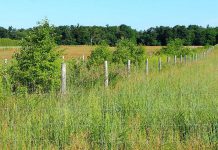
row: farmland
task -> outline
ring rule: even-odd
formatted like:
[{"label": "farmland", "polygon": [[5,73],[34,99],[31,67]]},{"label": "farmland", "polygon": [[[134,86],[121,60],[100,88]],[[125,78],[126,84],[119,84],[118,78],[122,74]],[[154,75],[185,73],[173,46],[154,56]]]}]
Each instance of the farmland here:
[{"label": "farmland", "polygon": [[59,0],[48,1],[38,0],[25,0],[23,1],[1,1],[0,30],[0,150],[218,150],[218,15],[218,0],[182,1],[145,1],[123,1],[111,0],[107,1]]},{"label": "farmland", "polygon": [[[66,59],[82,57],[84,54],[86,57],[90,55],[91,51],[96,47],[94,46],[83,46],[77,45],[79,46],[58,46],[58,48],[56,49],[63,51],[63,55],[64,55]],[[12,47],[0,47],[0,59],[11,59],[11,58],[14,53],[15,52],[19,50],[19,47],[16,48]],[[144,46],[148,54],[150,55],[156,51],[161,49],[161,46]],[[198,47],[202,47],[200,46],[190,46],[194,48]],[[112,48],[111,46],[111,50],[114,50],[113,46]]]},{"label": "farmland", "polygon": [[[217,136],[218,124],[217,110],[218,104],[218,100],[217,96],[218,88],[217,84],[218,80],[217,76],[218,72],[217,64],[218,52],[217,48],[205,58],[201,58],[197,62],[191,60],[186,64],[180,64],[168,66],[161,72],[152,72],[146,77],[143,69],[131,72],[131,75],[127,78],[119,80],[117,84],[106,89],[101,85],[92,86],[90,89],[86,89],[69,85],[68,94],[64,97],[52,93],[48,94],[36,95],[7,96],[7,93],[3,91],[0,103],[0,146],[4,149],[12,149],[16,148],[25,149],[213,149],[217,147],[218,135]],[[75,56],[79,56],[85,52],[84,52],[70,54]]]}]

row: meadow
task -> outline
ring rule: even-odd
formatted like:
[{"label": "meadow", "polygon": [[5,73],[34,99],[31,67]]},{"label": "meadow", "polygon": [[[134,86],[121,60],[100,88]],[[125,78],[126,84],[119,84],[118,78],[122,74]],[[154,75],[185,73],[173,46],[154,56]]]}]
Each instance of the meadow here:
[{"label": "meadow", "polygon": [[[93,49],[94,51],[95,46],[81,45],[76,45],[74,46],[58,46],[57,49],[58,50],[63,52],[63,54],[67,60],[71,59],[72,58],[78,58],[83,56],[88,57],[90,54]],[[0,45],[0,59],[11,59],[13,55],[16,51],[19,51],[19,46],[15,47],[17,46],[8,47],[8,46],[1,47]],[[154,53],[162,48],[162,46],[144,46],[149,56],[150,56]],[[198,48],[202,46],[200,46],[189,46],[192,48]],[[114,49],[114,47],[111,47],[112,52]]]},{"label": "meadow", "polygon": [[[133,66],[130,76],[119,79],[115,84],[109,83],[109,87],[106,90],[103,85],[103,79],[99,79],[99,84],[91,85],[91,88],[84,88],[77,85],[72,85],[71,81],[77,79],[68,68],[68,90],[65,96],[55,93],[36,95],[13,95],[4,88],[1,88],[0,95],[0,147],[3,149],[217,149],[218,145],[218,119],[217,115],[218,102],[218,98],[217,94],[218,90],[218,66],[217,64],[218,52],[217,46],[205,59],[202,55],[199,55],[198,61],[189,58],[187,63],[181,63],[173,64],[173,59],[168,65],[163,57],[163,71],[157,72],[157,58],[152,58],[151,66],[154,66],[146,77],[145,72],[145,65],[141,69]],[[79,57],[85,53],[88,55],[91,51],[82,51],[79,53],[73,52],[69,55],[75,55]],[[113,71],[114,67],[109,65],[109,71]],[[125,72],[126,68],[123,66],[119,68]],[[104,72],[100,68],[98,72]],[[5,69],[2,65],[0,69]],[[0,81],[1,86],[4,81]],[[85,80],[80,81],[85,83]],[[76,47],[82,49],[86,48]]]},{"label": "meadow", "polygon": [[15,40],[7,38],[0,38],[0,47],[6,47],[11,46],[12,47],[19,46],[19,42],[21,42],[19,40]]}]

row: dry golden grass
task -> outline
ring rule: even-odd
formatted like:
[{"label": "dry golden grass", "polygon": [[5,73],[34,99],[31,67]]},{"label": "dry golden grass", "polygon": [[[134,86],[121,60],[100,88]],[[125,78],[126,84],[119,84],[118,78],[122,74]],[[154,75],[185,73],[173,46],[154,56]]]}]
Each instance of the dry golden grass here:
[{"label": "dry golden grass", "polygon": [[11,59],[13,54],[19,49],[14,48],[10,49],[0,48],[0,59]]},{"label": "dry golden grass", "polygon": [[[63,50],[63,55],[64,55],[66,59],[82,57],[84,55],[85,57],[89,56],[91,52],[95,47],[96,46],[80,45],[76,46],[60,46],[59,45],[58,50]],[[11,59],[13,54],[15,54],[13,53],[19,49],[12,48],[14,49],[6,49],[0,48],[0,59]],[[162,47],[160,46],[144,46],[148,53],[151,54],[156,51],[160,49]],[[111,47],[111,50],[114,50],[114,47]]]},{"label": "dry golden grass", "polygon": [[[82,57],[84,55],[86,57],[88,57],[90,54],[93,49],[94,51],[95,46],[82,45],[78,45],[76,46],[58,46],[58,50],[59,50],[63,51],[63,55],[64,55],[66,59]],[[1,48],[0,46],[0,59],[11,59],[13,54],[19,49],[13,48]],[[144,46],[148,54],[149,55],[151,55],[155,52],[161,49],[161,46]],[[196,48],[200,46],[191,46],[192,48]],[[116,48],[112,47],[111,48],[112,51]]]}]

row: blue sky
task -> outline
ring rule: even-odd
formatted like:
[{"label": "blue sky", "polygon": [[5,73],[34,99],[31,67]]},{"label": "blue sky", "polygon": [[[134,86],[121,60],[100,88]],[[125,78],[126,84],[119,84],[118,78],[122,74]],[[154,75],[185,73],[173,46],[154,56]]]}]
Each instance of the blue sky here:
[{"label": "blue sky", "polygon": [[138,30],[143,30],[148,28],[162,25],[165,26],[184,25],[195,24],[205,26],[208,24],[211,26],[218,26],[218,0],[0,0],[0,26],[6,27],[11,26],[18,28],[26,28],[35,26],[37,21],[47,17],[51,23],[57,26],[60,25],[74,25],[78,24],[83,25],[99,25],[104,26],[108,24],[111,25],[117,25],[124,24],[129,25]]}]

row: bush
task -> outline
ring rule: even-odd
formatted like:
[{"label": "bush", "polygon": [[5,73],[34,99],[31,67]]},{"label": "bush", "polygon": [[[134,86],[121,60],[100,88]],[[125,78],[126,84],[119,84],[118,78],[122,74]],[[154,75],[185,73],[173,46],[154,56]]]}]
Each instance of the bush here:
[{"label": "bush", "polygon": [[55,49],[56,44],[52,34],[53,32],[53,27],[50,26],[47,20],[40,22],[38,27],[33,28],[23,40],[22,45],[21,51],[15,54],[14,57],[15,59],[9,71],[12,81],[13,91],[19,91],[20,88],[23,91],[26,87],[28,93],[41,92],[50,92],[51,90],[55,90],[59,89],[60,81],[60,64],[59,53]]},{"label": "bush", "polygon": [[105,60],[110,61],[112,58],[112,52],[110,50],[109,46],[104,42],[103,42],[92,51],[90,56],[88,58],[88,65],[90,69],[90,66],[97,66],[103,64]]},{"label": "bush", "polygon": [[192,51],[188,48],[183,46],[183,41],[180,39],[174,39],[176,40],[171,40],[167,45],[167,47],[162,48],[159,53],[161,54],[172,55],[177,55],[177,56],[190,54],[191,52]]},{"label": "bush", "polygon": [[113,62],[117,63],[121,63],[126,64],[128,60],[131,60],[131,63],[134,64],[138,64],[140,65],[143,61],[144,63],[145,57],[145,51],[143,47],[141,46],[137,46],[132,42],[128,40],[120,40],[117,45],[116,51],[114,51],[113,56]]}]

